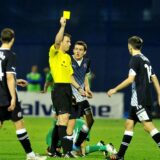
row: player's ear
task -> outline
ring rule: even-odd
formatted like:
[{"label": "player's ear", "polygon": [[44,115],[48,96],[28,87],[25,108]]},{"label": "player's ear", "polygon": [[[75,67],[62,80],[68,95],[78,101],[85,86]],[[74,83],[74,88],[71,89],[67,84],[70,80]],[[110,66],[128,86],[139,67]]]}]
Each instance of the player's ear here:
[{"label": "player's ear", "polygon": [[84,54],[85,56],[87,52],[85,50]]}]

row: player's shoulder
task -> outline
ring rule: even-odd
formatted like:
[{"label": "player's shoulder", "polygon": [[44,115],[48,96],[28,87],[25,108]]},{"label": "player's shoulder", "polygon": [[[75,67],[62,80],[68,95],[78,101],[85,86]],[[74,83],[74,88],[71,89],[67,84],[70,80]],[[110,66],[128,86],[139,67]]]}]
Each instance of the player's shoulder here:
[{"label": "player's shoulder", "polygon": [[88,57],[84,57],[84,61],[88,63],[92,62],[91,61]]},{"label": "player's shoulder", "polygon": [[140,55],[141,60],[145,61],[150,62],[150,61],[145,55],[141,54]]},{"label": "player's shoulder", "polygon": [[132,62],[137,62],[141,60],[141,58],[140,54],[139,54],[132,56],[130,60]]},{"label": "player's shoulder", "polygon": [[0,49],[0,53],[2,57],[3,56],[7,58],[8,57],[12,57],[16,55],[15,52],[12,51],[8,49]]}]

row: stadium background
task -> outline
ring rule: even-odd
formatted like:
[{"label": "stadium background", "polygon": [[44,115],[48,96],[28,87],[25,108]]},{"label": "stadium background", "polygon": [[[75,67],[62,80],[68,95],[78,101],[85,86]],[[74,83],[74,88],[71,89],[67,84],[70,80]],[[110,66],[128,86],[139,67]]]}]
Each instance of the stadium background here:
[{"label": "stadium background", "polygon": [[[71,33],[72,37],[72,45],[77,40],[84,40],[88,45],[88,55],[92,62],[92,70],[96,76],[93,82],[92,89],[94,91],[105,91],[111,87],[118,83],[126,77],[128,73],[128,68],[129,56],[127,48],[127,38],[133,35],[140,35],[144,40],[144,46],[143,51],[150,59],[157,75],[160,77],[160,73],[159,69],[160,49],[160,0],[137,0],[131,1],[125,0],[121,1],[113,0],[94,0],[90,1],[82,0],[78,1],[74,0],[30,0],[1,0],[0,19],[0,29],[7,27],[13,28],[16,32],[16,41],[13,49],[17,54],[17,77],[25,78],[27,72],[29,72],[32,65],[37,64],[41,72],[44,67],[48,66],[48,50],[54,39],[54,37],[58,30],[59,26],[58,22],[63,10],[71,10],[71,20],[68,21],[67,26],[67,32]],[[124,92],[125,94],[125,111],[127,111],[129,106],[129,101],[130,91],[128,87]]]}]

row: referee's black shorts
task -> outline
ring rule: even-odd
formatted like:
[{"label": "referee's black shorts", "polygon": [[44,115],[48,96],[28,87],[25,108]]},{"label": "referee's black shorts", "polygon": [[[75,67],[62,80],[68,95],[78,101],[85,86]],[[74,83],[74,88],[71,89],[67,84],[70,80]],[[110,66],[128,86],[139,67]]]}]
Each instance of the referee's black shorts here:
[{"label": "referee's black shorts", "polygon": [[54,89],[51,94],[51,97],[53,105],[55,109],[56,114],[58,115],[68,113],[70,114],[71,113],[72,97],[72,93],[71,84],[61,83],[55,83]]}]

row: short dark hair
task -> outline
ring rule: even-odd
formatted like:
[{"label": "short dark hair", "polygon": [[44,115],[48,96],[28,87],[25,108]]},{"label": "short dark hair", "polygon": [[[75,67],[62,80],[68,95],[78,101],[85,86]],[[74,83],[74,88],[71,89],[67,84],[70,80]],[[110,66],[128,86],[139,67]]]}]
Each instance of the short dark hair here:
[{"label": "short dark hair", "polygon": [[83,41],[78,41],[74,44],[77,45],[82,45],[84,47],[84,51],[88,50],[87,49],[87,44]]},{"label": "short dark hair", "polygon": [[1,39],[2,43],[9,43],[15,36],[14,30],[10,28],[4,28],[1,32]]},{"label": "short dark hair", "polygon": [[65,36],[71,39],[71,35],[67,33],[64,33],[63,39]]},{"label": "short dark hair", "polygon": [[137,36],[133,36],[128,39],[128,44],[130,44],[134,49],[141,50],[143,43],[143,42],[142,38],[141,38]]}]

